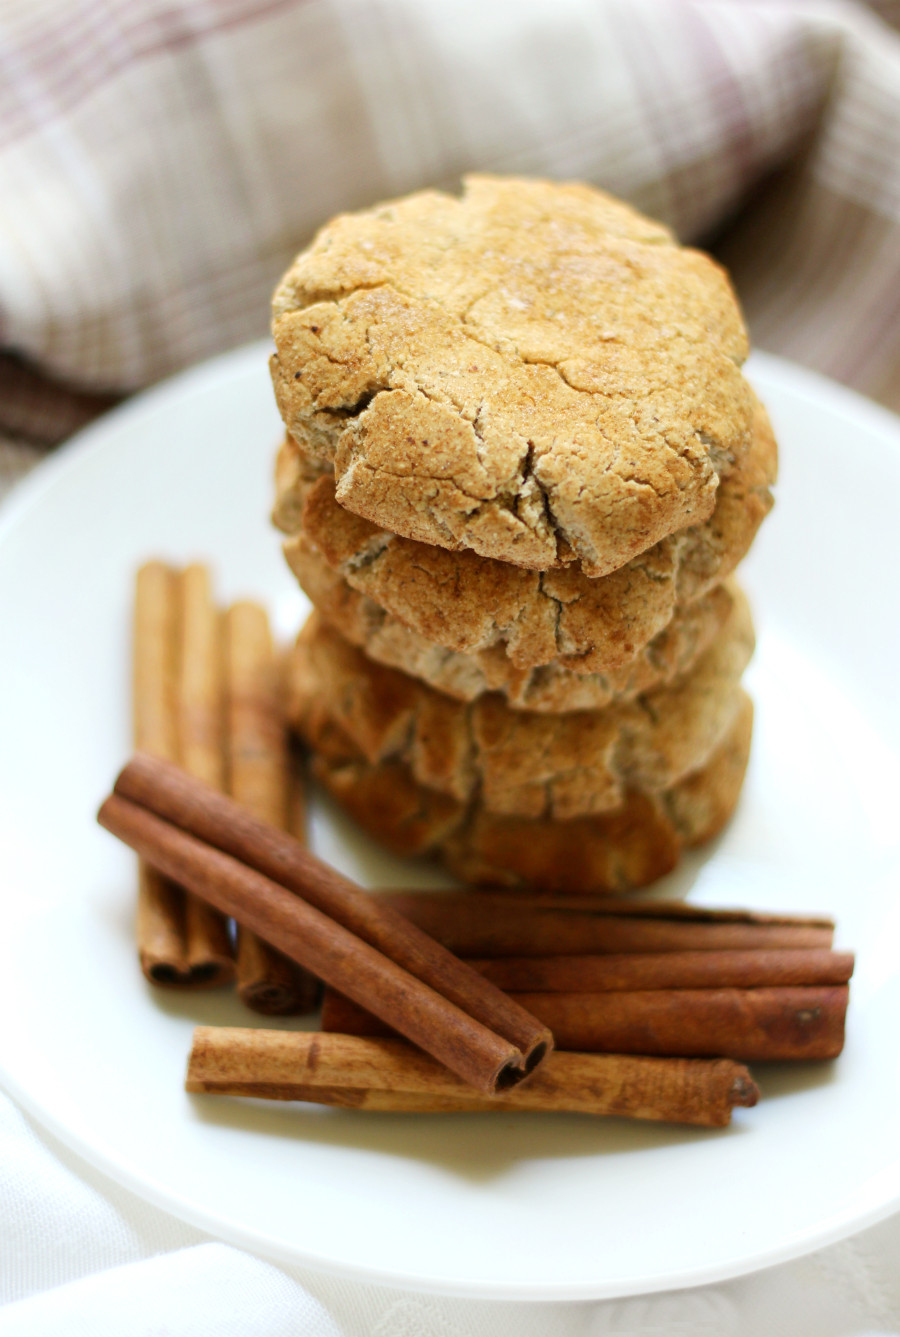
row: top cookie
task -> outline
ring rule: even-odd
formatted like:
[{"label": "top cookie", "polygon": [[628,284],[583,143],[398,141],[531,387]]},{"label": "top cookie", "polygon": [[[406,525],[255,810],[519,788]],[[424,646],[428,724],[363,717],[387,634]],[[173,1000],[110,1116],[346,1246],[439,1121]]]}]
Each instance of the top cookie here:
[{"label": "top cookie", "polygon": [[707,256],[679,245],[666,228],[589,186],[510,178],[469,177],[461,199],[431,190],[329,223],[283,278],[273,300],[273,383],[285,425],[307,453],[334,466],[340,504],[400,536],[451,549],[463,549],[539,571],[578,561],[588,576],[604,576],[675,531],[706,519],[714,509],[717,483],[749,444],[753,399],[739,369],[748,349],[741,316],[725,275]]}]

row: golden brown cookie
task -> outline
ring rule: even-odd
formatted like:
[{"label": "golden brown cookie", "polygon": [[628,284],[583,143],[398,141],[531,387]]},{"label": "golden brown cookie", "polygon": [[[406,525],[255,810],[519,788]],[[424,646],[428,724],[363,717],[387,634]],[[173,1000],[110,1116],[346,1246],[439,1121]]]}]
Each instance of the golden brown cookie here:
[{"label": "golden brown cookie", "polygon": [[614,701],[630,698],[683,674],[711,642],[728,615],[734,598],[727,582],[676,611],[670,623],[628,663],[605,672],[587,673],[564,667],[557,661],[534,668],[520,669],[511,662],[502,643],[471,654],[461,654],[435,644],[390,615],[333,571],[302,537],[292,551],[292,567],[308,597],[325,620],[370,659],[398,669],[461,701],[469,701],[486,692],[500,692],[512,708],[549,713],[602,709]]},{"label": "golden brown cookie", "polygon": [[601,710],[546,715],[511,709],[499,694],[486,694],[469,703],[458,702],[397,671],[372,662],[314,614],[297,641],[289,677],[289,718],[315,752],[325,751],[325,738],[347,737],[371,765],[394,759],[408,766],[415,781],[465,803],[475,799],[489,812],[559,821],[614,810],[622,805],[626,791],[661,792],[704,763],[730,727],[740,704],[739,679],[752,653],[753,632],[746,600],[738,594],[723,628],[689,673],[671,683]]},{"label": "golden brown cookie", "polygon": [[328,570],[367,600],[355,605],[369,631],[394,639],[394,623],[434,646],[463,655],[486,657],[492,664],[508,657],[508,674],[550,664],[577,674],[607,673],[630,664],[671,621],[676,609],[704,595],[730,573],[744,556],[772,503],[770,488],[777,470],[777,448],[766,413],[757,403],[751,449],[723,479],[714,513],[706,522],[667,538],[607,577],[590,579],[577,567],[539,573],[465,552],[458,553],[391,535],[336,504],[333,480],[288,438],[280,449],[277,467],[278,489],[274,519],[291,537],[285,544],[286,558],[314,603],[349,608],[353,599],[328,578]]},{"label": "golden brown cookie", "polygon": [[468,178],[461,198],[430,190],[329,222],[283,278],[273,298],[273,384],[286,428],[313,459],[334,466],[338,503],[382,528],[421,542],[545,571],[575,561],[593,578],[616,570],[666,536],[709,518],[720,479],[747,450],[754,398],[740,371],[748,346],[739,310],[724,272],[707,256],[679,245],[669,230],[590,186],[488,176]]},{"label": "golden brown cookie", "polygon": [[367,832],[394,852],[403,856],[436,855],[461,879],[475,884],[537,889],[561,893],[622,892],[645,885],[674,868],[684,848],[705,843],[721,830],[737,804],[749,754],[754,709],[744,692],[729,730],[705,765],[662,793],[652,796],[629,792],[620,808],[611,813],[565,821],[531,820],[488,813],[476,803],[467,806],[417,783],[403,763],[387,761],[371,765],[344,739],[313,758],[314,773]]}]

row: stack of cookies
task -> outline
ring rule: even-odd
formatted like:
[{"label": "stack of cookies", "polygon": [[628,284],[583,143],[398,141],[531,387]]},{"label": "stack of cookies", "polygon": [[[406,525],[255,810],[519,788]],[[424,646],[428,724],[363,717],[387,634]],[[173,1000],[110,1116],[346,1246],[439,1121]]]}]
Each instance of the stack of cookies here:
[{"label": "stack of cookies", "polygon": [[741,316],[726,277],[707,256],[679,245],[668,230],[594,188],[530,180],[469,178],[461,198],[431,190],[329,223],[295,262],[275,293],[273,380],[287,434],[278,458],[276,515],[291,568],[316,608],[292,654],[292,721],[310,748],[315,774],[365,828],[395,852],[437,855],[465,881],[571,892],[629,889],[668,872],[684,850],[719,831],[737,802],[749,751],[753,709],[739,682],[754,647],[750,611],[732,576],[770,507],[777,451],[766,414],[739,370],[748,350]]}]

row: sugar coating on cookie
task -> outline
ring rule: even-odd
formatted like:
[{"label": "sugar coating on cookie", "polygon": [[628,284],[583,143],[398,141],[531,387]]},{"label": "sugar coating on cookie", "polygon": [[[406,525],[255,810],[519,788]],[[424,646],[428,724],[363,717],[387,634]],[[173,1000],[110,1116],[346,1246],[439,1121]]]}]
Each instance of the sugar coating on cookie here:
[{"label": "sugar coating on cookie", "polygon": [[718,480],[749,445],[753,396],[740,371],[748,346],[739,310],[724,272],[708,256],[679,245],[667,229],[590,186],[513,178],[469,177],[461,197],[429,190],[330,222],[286,274],[274,296],[272,375],[285,426],[311,457],[334,468],[338,503],[393,533],[452,550],[463,549],[539,571],[577,561],[588,576],[606,575],[673,532],[707,519],[714,507]]}]

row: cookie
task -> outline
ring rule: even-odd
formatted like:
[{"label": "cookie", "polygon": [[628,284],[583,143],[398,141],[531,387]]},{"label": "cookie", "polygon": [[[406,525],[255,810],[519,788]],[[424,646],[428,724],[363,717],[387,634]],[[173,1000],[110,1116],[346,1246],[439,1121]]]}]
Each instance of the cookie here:
[{"label": "cookie", "polygon": [[501,177],[471,177],[460,197],[428,190],[328,223],[285,275],[273,296],[273,383],[280,412],[291,435],[314,460],[334,466],[337,502],[381,528],[414,540],[545,572],[575,561],[588,577],[606,576],[667,536],[711,516],[720,479],[747,450],[754,398],[739,369],[748,351],[742,319],[727,277],[708,256],[679,245],[669,230],[591,186]]},{"label": "cookie", "polygon": [[742,691],[736,714],[722,741],[703,766],[658,795],[627,794],[622,805],[612,813],[566,821],[534,820],[491,814],[475,803],[467,806],[417,783],[404,764],[391,760],[372,765],[345,743],[313,758],[313,772],[358,823],[391,851],[403,856],[428,855],[439,857],[461,880],[481,885],[537,889],[565,894],[626,891],[643,886],[673,870],[685,848],[699,845],[717,835],[730,817],[739,798],[750,749],[753,712],[751,700]]},{"label": "cookie", "polygon": [[512,708],[549,713],[602,709],[614,701],[630,698],[683,674],[710,643],[732,609],[733,595],[727,584],[717,586],[706,595],[677,610],[670,623],[628,663],[608,671],[589,673],[564,667],[557,661],[534,668],[519,669],[511,662],[502,643],[470,654],[461,654],[431,642],[390,615],[337,574],[302,536],[292,550],[291,566],[306,594],[325,620],[370,659],[402,671],[459,700],[469,701],[486,692],[500,692]]},{"label": "cookie", "polygon": [[339,506],[335,498],[333,479],[288,438],[281,447],[276,468],[278,487],[274,519],[291,536],[285,544],[286,559],[315,603],[318,592],[330,587],[329,599],[345,598],[321,568],[326,566],[366,599],[365,616],[391,636],[393,621],[434,645],[457,654],[507,656],[512,670],[526,670],[553,663],[576,674],[605,673],[629,665],[671,621],[676,609],[702,596],[731,573],[746,553],[772,504],[771,488],[777,468],[777,448],[765,410],[756,404],[752,447],[722,481],[715,511],[708,521],[666,539],[605,578],[589,579],[577,566],[541,574],[465,552],[457,553],[392,535]]},{"label": "cookie", "polygon": [[540,714],[511,709],[499,694],[484,694],[471,703],[458,702],[398,671],[372,662],[314,614],[297,641],[289,672],[289,718],[315,752],[325,752],[325,739],[346,736],[371,765],[394,759],[408,766],[415,781],[466,804],[475,798],[487,812],[560,821],[620,808],[628,790],[657,794],[703,764],[729,728],[740,703],[739,681],[754,646],[747,600],[738,595],[722,630],[689,672],[672,683],[598,711]]}]

